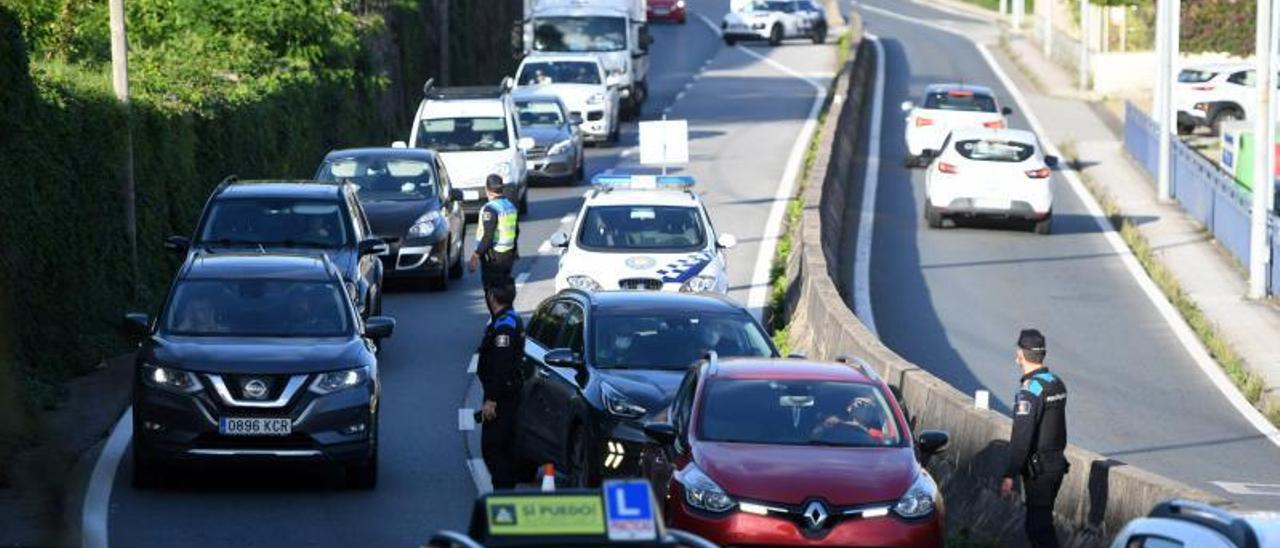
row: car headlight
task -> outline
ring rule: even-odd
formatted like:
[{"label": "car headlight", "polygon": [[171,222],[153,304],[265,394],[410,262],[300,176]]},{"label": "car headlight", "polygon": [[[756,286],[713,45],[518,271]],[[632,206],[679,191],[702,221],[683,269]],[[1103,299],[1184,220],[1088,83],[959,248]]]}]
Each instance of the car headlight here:
[{"label": "car headlight", "polygon": [[142,377],[145,384],[151,387],[178,393],[190,394],[202,391],[202,386],[194,373],[167,367],[161,367],[143,363],[142,370]]},{"label": "car headlight", "polygon": [[604,103],[606,99],[605,93],[597,92],[589,97],[585,102],[589,105],[599,105]]},{"label": "car headlight", "polygon": [[638,418],[643,416],[647,413],[647,409],[628,400],[625,395],[608,383],[602,383],[601,386],[603,403],[608,411],[613,415],[625,418]]},{"label": "car headlight", "polygon": [[575,275],[566,277],[566,284],[573,288],[589,291],[593,291],[601,289],[601,285],[589,276],[581,275]]},{"label": "car headlight", "polygon": [[308,389],[315,394],[324,395],[330,394],[338,391],[363,385],[369,379],[369,371],[367,367],[358,367],[344,370],[320,373]]},{"label": "car headlight", "polygon": [[717,513],[727,512],[735,507],[736,503],[724,490],[694,464],[690,464],[685,468],[676,472],[674,477],[683,487],[685,501],[689,505],[699,509]]},{"label": "car headlight", "polygon": [[718,279],[714,276],[707,276],[697,276],[690,279],[683,284],[680,290],[681,292],[694,293],[715,291]]},{"label": "car headlight", "polygon": [[894,506],[894,512],[905,518],[918,518],[926,516],[934,511],[938,494],[937,485],[927,471],[921,470],[916,479]]},{"label": "car headlight", "polygon": [[494,164],[491,169],[491,173],[501,176],[504,180],[508,180],[510,178],[511,170],[511,165],[509,161],[503,161]]},{"label": "car headlight", "polygon": [[572,139],[567,139],[553,144],[548,150],[548,155],[558,155],[567,152],[572,147],[573,143]]},{"label": "car headlight", "polygon": [[442,219],[438,211],[430,211],[417,219],[408,231],[408,237],[412,238],[430,236],[435,232],[437,223]]},{"label": "car headlight", "polygon": [[686,5],[685,0],[678,0],[676,3],[676,7],[680,9],[682,9],[686,7]]}]

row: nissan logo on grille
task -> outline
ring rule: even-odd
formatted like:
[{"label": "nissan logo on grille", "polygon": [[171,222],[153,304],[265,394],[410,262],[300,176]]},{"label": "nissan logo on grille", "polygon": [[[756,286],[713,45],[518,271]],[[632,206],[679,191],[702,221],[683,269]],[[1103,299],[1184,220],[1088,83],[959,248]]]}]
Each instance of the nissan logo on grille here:
[{"label": "nissan logo on grille", "polygon": [[266,398],[268,393],[268,386],[264,380],[255,378],[245,381],[242,387],[242,392],[246,398],[254,400],[262,400]]}]

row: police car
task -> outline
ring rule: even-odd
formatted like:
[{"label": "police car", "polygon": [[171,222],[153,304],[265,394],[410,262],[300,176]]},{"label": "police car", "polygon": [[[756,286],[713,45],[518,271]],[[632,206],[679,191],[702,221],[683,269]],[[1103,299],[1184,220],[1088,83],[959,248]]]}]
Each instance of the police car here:
[{"label": "police car", "polygon": [[691,189],[694,183],[693,178],[681,176],[624,175],[599,175],[592,180],[596,188],[586,198],[571,233],[558,232],[551,237],[550,245],[563,250],[555,283],[557,291],[569,288],[589,290],[655,290],[726,293],[728,287],[724,251],[736,245],[736,238],[727,234],[717,235],[703,203]]}]

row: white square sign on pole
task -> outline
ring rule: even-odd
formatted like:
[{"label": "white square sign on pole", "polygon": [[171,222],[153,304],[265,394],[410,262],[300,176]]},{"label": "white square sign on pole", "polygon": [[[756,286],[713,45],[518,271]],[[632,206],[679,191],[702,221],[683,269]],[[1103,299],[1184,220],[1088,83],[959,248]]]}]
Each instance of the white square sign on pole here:
[{"label": "white square sign on pole", "polygon": [[639,122],[639,134],[640,164],[645,165],[657,165],[682,164],[688,162],[688,129],[686,120],[662,120],[660,121],[645,121]]}]

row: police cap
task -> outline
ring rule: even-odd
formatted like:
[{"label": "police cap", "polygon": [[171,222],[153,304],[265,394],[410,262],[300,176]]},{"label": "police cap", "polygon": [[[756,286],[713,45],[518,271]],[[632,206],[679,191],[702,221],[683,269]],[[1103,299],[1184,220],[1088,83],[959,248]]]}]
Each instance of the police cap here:
[{"label": "police cap", "polygon": [[491,174],[486,177],[485,186],[488,191],[495,192],[503,192],[504,184],[502,177],[496,174]]}]

